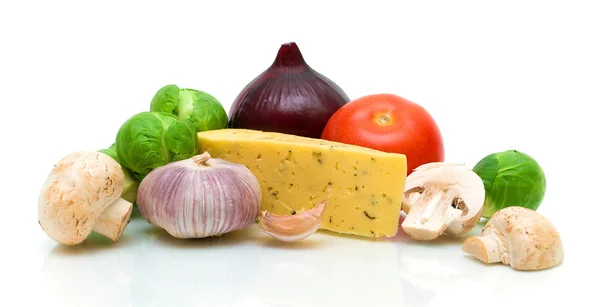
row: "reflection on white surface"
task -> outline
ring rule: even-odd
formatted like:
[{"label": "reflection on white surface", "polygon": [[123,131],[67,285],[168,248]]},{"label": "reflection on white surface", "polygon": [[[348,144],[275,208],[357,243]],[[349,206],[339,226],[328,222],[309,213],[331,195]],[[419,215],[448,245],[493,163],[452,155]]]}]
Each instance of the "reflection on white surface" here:
[{"label": "reflection on white surface", "polygon": [[131,293],[129,287],[132,279],[127,273],[125,269],[130,256],[128,251],[115,247],[104,238],[94,237],[81,246],[69,247],[58,245],[49,253],[44,262],[42,272],[49,296],[45,300],[51,306],[128,306],[131,299]]},{"label": "reflection on white surface", "polygon": [[[478,279],[480,275],[470,276],[468,271],[465,270],[461,263],[466,262],[461,251],[461,246],[464,236],[456,237],[444,235],[433,242],[415,242],[410,239],[402,232],[395,240],[403,251],[399,260],[401,269],[402,281],[405,291],[405,302],[407,306],[416,307],[430,307],[439,292],[448,290],[453,292],[455,295],[460,294],[456,284],[464,280],[469,280]],[[449,306],[447,301],[445,306]]]},{"label": "reflection on white surface", "polygon": [[57,246],[50,251],[45,260],[42,271],[47,288],[45,301],[51,306],[276,306],[286,307],[341,306],[401,306],[420,307],[449,306],[448,302],[464,296],[467,288],[471,302],[494,299],[487,306],[511,305],[510,296],[517,296],[526,288],[531,290],[559,288],[557,270],[532,273],[520,273],[501,265],[487,266],[463,254],[459,248],[464,238],[442,237],[434,243],[421,243],[410,240],[401,232],[396,238],[375,240],[335,235],[325,231],[297,244],[279,242],[264,234],[254,225],[245,230],[220,237],[192,240],[173,239],[165,232],[138,218],[131,222],[121,240],[116,245],[103,238],[93,237],[80,246],[72,247]]},{"label": "reflection on white surface", "polygon": [[432,243],[420,243],[414,242],[402,235],[397,238],[398,243],[403,245],[405,251],[400,257],[402,276],[402,281],[405,291],[404,297],[406,306],[416,307],[469,306],[484,302],[486,307],[527,306],[536,306],[544,302],[556,303],[564,297],[563,265],[553,269],[538,271],[517,271],[508,266],[501,264],[487,265],[462,252],[461,247],[463,241],[468,237],[479,233],[484,223],[480,223],[477,227],[465,235],[456,237],[450,236],[444,236]]},{"label": "reflection on white surface", "polygon": [[260,272],[252,284],[247,287],[247,295],[275,306],[378,306],[389,304],[396,306],[403,306],[403,293],[397,248],[393,242],[382,240],[378,242],[327,235],[314,237],[310,244],[316,247],[295,249],[285,248],[285,244],[278,244],[261,253]]}]

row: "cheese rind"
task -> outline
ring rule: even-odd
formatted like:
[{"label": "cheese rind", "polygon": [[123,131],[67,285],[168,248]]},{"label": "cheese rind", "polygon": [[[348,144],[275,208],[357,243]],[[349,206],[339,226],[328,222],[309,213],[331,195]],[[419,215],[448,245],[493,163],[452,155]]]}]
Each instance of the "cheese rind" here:
[{"label": "cheese rind", "polygon": [[398,229],[403,193],[407,172],[406,156],[402,154],[388,153],[363,147],[322,140],[277,133],[240,129],[222,129],[198,133],[200,153],[206,151],[214,158],[221,158],[228,161],[245,165],[258,179],[262,192],[261,210],[284,215],[291,215],[314,207],[331,192],[320,229],[346,234],[374,237],[391,237],[396,235]]}]

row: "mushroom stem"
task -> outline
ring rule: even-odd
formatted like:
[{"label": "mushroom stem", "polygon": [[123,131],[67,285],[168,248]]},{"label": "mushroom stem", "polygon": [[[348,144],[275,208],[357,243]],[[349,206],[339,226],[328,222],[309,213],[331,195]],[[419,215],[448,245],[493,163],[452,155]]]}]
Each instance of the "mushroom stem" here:
[{"label": "mushroom stem", "polygon": [[406,233],[412,238],[416,240],[432,240],[438,237],[445,231],[449,224],[454,218],[462,213],[462,211],[453,207],[452,205],[456,195],[448,189],[428,185],[418,197],[409,194],[408,200],[413,201],[408,212],[406,217],[401,226]]},{"label": "mushroom stem", "polygon": [[506,251],[503,246],[502,242],[494,236],[480,236],[468,238],[463,244],[462,249],[463,251],[477,258],[485,263],[497,263],[502,261],[502,255],[506,253]]},{"label": "mushroom stem", "polygon": [[133,204],[121,198],[119,199],[102,211],[93,227],[93,231],[114,241],[118,240],[126,227],[129,223],[133,207]]}]

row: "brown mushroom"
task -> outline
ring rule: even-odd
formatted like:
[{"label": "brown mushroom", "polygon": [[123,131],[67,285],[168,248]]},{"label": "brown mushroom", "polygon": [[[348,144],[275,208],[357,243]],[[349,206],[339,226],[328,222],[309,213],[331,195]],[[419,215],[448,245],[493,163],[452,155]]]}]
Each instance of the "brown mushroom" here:
[{"label": "brown mushroom", "polygon": [[405,199],[402,206],[407,215],[401,226],[410,237],[416,240],[432,240],[438,237],[443,233],[454,235],[464,234],[476,226],[482,215],[485,196],[484,184],[479,176],[463,164],[440,162],[435,162],[418,166],[407,178],[405,186]]},{"label": "brown mushroom", "polygon": [[124,187],[124,175],[120,165],[108,155],[98,152],[84,151],[70,154],[57,163],[48,176],[40,193],[38,203],[38,221],[43,230],[54,240],[65,245],[75,245],[81,243],[92,231],[116,241],[120,238],[129,221],[133,207],[132,203],[120,198]]},{"label": "brown mushroom", "polygon": [[469,238],[463,242],[462,250],[486,263],[497,263],[501,262],[518,270],[538,270],[553,267],[561,263],[564,258],[564,253],[561,239],[559,234],[551,222],[538,212],[524,207],[512,206],[497,211],[490,219],[483,228],[480,236]]}]

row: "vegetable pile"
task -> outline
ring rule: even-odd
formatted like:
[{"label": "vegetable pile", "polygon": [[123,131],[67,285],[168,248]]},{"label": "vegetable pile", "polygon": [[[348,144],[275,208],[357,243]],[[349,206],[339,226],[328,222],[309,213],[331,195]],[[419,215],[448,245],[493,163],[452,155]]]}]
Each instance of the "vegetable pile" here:
[{"label": "vegetable pile", "polygon": [[[387,215],[388,221],[395,216],[381,208],[382,204],[394,204],[407,215],[398,225],[415,242],[434,241],[442,235],[467,236],[461,250],[486,263],[502,263],[518,270],[536,270],[549,268],[563,263],[564,253],[559,234],[552,224],[538,212],[546,191],[546,178],[542,168],[532,156],[513,149],[486,154],[471,169],[464,163],[446,161],[442,134],[434,118],[423,106],[399,96],[387,93],[371,94],[351,100],[338,85],[309,66],[295,43],[288,43],[281,46],[273,63],[239,92],[228,113],[215,97],[206,92],[171,84],[158,89],[149,103],[149,108],[131,116],[120,126],[112,144],[104,149],[71,153],[59,161],[49,174],[39,196],[38,219],[40,225],[50,238],[64,245],[79,245],[93,231],[116,242],[125,231],[135,205],[147,221],[176,238],[187,239],[217,236],[244,229],[256,223],[265,235],[284,242],[293,242],[307,239],[326,224],[347,223],[346,233],[353,234],[355,223],[376,228],[363,228],[365,233],[378,237],[377,223]],[[313,151],[280,150],[266,145],[264,151],[240,152],[241,141],[218,139],[226,148],[218,150],[200,141],[216,130],[238,135],[255,135],[252,145],[273,140],[281,140]],[[288,181],[283,189],[274,187],[286,178],[302,175],[289,170],[304,170],[312,168],[336,177],[340,181],[325,179],[317,194],[309,194],[306,204],[293,208],[278,196],[284,193],[308,193],[308,182]],[[371,187],[362,179],[377,172],[385,174],[381,157],[392,157],[391,161],[406,161],[406,165],[391,165],[397,173],[398,185],[397,194]],[[345,211],[349,216],[337,216],[327,207],[342,197],[359,197],[371,203]],[[330,152],[348,152],[348,160],[331,163]],[[468,235],[483,218],[487,220],[482,232],[474,237]],[[278,176],[276,182],[262,176],[263,172]],[[267,197],[279,207],[265,206]]]}]

